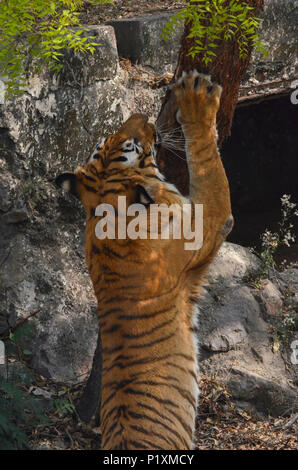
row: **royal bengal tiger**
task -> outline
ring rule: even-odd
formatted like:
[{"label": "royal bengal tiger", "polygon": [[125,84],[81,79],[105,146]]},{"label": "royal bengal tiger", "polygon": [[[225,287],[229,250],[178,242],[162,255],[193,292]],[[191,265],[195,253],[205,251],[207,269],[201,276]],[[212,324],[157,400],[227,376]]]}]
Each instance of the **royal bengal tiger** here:
[{"label": "royal bengal tiger", "polygon": [[[190,179],[190,198],[183,197],[175,186],[166,181],[158,169],[155,158],[158,132],[145,115],[138,114],[131,116],[117,132],[101,142],[90,159],[73,173],[65,173],[57,177],[57,184],[79,198],[86,210],[86,260],[98,302],[98,311],[102,341],[102,395],[101,416],[102,448],[107,450],[124,449],[184,449],[192,449],[199,392],[196,327],[196,316],[194,302],[208,267],[233,225],[228,184],[217,146],[216,116],[221,96],[221,86],[211,83],[210,78],[195,71],[181,77],[174,86],[178,107],[177,119],[183,128]],[[141,202],[148,213],[151,204],[193,204],[204,204],[203,228],[204,242],[200,250],[185,250],[185,239],[99,239],[96,235],[97,216],[96,209],[101,203],[110,204],[118,217],[118,196],[126,196],[128,205]]]}]

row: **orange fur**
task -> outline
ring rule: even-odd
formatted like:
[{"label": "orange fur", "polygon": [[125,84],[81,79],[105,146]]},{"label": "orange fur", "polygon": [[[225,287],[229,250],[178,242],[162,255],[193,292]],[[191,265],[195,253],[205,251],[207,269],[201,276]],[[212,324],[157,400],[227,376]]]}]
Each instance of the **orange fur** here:
[{"label": "orange fur", "polygon": [[[104,449],[192,449],[198,393],[198,371],[196,337],[196,321],[193,303],[208,267],[233,225],[228,184],[218,151],[215,124],[221,90],[217,85],[212,87],[208,78],[194,72],[178,81],[174,88],[179,106],[178,118],[185,134],[190,175],[190,195],[188,201],[171,185],[166,182],[156,167],[152,152],[155,140],[155,130],[144,115],[133,115],[117,133],[109,137],[92,160],[77,169],[68,186],[81,200],[87,212],[86,235],[86,260],[97,298],[102,341],[102,356],[103,364],[101,417],[102,445]],[[126,195],[129,204],[136,202],[138,187],[142,187],[156,203],[181,204],[188,202],[204,204],[204,245],[198,252],[184,250],[184,240],[140,240],[98,240],[94,232],[98,219],[94,214],[96,207],[103,202],[118,208],[118,195]],[[123,151],[124,141],[136,138],[142,147],[141,156],[129,165],[120,157],[130,154]],[[60,184],[70,178],[70,174],[57,178]]]}]

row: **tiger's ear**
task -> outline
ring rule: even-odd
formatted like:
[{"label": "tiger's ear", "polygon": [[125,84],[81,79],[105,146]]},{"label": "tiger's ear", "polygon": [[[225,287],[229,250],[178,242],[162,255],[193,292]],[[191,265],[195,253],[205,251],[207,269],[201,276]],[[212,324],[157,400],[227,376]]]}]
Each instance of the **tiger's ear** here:
[{"label": "tiger's ear", "polygon": [[75,173],[62,173],[56,177],[55,182],[56,185],[66,191],[69,192],[78,198],[78,194],[76,189],[77,183],[77,177]]},{"label": "tiger's ear", "polygon": [[154,204],[155,202],[146,189],[141,185],[137,185],[136,188],[136,203],[141,204],[142,204],[146,207],[147,207],[151,204]]}]

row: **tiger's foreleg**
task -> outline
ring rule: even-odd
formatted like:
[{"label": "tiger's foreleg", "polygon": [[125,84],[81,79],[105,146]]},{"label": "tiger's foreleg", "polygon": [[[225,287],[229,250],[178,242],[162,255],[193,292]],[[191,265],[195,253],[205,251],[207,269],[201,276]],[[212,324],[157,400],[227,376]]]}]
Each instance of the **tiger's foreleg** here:
[{"label": "tiger's foreleg", "polygon": [[212,260],[221,244],[232,229],[233,225],[233,218],[231,214],[231,210],[229,186],[217,146],[216,114],[219,108],[220,99],[222,88],[218,85],[212,84],[209,77],[195,71],[188,74],[184,74],[178,81],[174,88],[178,104],[177,119],[180,123],[184,133],[186,145],[186,151],[190,181],[190,198],[193,203],[203,204],[203,245],[196,256],[195,264],[208,264]]}]

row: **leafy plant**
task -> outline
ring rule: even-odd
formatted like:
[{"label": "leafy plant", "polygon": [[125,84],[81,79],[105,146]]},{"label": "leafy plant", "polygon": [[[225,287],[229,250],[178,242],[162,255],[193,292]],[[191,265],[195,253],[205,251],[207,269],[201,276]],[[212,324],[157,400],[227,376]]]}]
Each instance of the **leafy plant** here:
[{"label": "leafy plant", "polygon": [[65,416],[63,415],[71,414],[75,411],[75,407],[73,403],[69,400],[64,398],[56,398],[53,403],[53,407],[58,411],[60,415]]},{"label": "leafy plant", "polygon": [[164,39],[169,39],[175,31],[175,27],[180,23],[186,22],[190,24],[190,33],[187,38],[194,38],[195,41],[188,54],[194,57],[199,54],[201,55],[203,64],[208,65],[216,55],[215,50],[223,40],[228,41],[235,40],[238,45],[240,58],[246,58],[252,45],[258,51],[266,55],[267,51],[264,45],[260,40],[257,32],[261,19],[252,15],[253,7],[249,6],[245,1],[239,0],[183,0],[184,8],[176,13],[166,24],[162,34]]},{"label": "leafy plant", "polygon": [[289,343],[293,336],[294,332],[297,332],[298,328],[298,316],[296,311],[294,310],[290,310],[285,312],[283,316],[280,320],[277,328],[277,332],[276,336],[278,340],[282,341],[283,343],[287,344]]},{"label": "leafy plant", "polygon": [[284,195],[281,199],[281,210],[282,214],[281,221],[279,224],[279,231],[273,233],[267,229],[261,236],[262,244],[262,249],[260,253],[260,257],[262,262],[260,272],[260,277],[263,278],[268,275],[269,270],[276,267],[274,256],[277,250],[281,246],[290,246],[291,243],[295,241],[295,236],[292,232],[293,226],[291,222],[293,216],[298,216],[297,204],[291,202],[291,195]]},{"label": "leafy plant", "polygon": [[[28,448],[28,442],[27,429],[33,429],[38,425],[45,426],[51,422],[37,404],[35,398],[27,394],[24,390],[24,386],[30,386],[34,380],[32,373],[20,362],[15,362],[9,365],[7,377],[5,378],[0,375],[0,449],[3,450]],[[11,345],[16,346],[20,356],[32,354],[27,349],[21,350],[20,345],[22,339],[31,337],[34,333],[34,323],[24,323],[11,332],[6,342],[6,350],[9,351]]]},{"label": "leafy plant", "polygon": [[[27,78],[24,72],[28,71],[29,64],[34,57],[35,69],[36,73],[43,63],[47,63],[52,70],[59,71],[62,66],[60,60],[63,55],[63,49],[71,49],[76,51],[93,53],[98,43],[94,42],[94,38],[83,35],[84,30],[81,25],[78,16],[84,0],[2,0],[0,11],[0,75],[6,86],[6,94],[22,92],[27,82]],[[98,4],[113,3],[112,0],[89,0]]]},{"label": "leafy plant", "polygon": [[25,378],[23,373],[21,377],[17,374],[13,374],[6,380],[0,376],[0,450],[17,449],[23,449],[28,447],[28,439],[26,431],[27,428],[34,428],[38,425],[44,426],[49,424],[49,420],[36,404],[34,398],[30,397],[21,390],[20,382],[23,384],[33,379],[27,373]]}]

